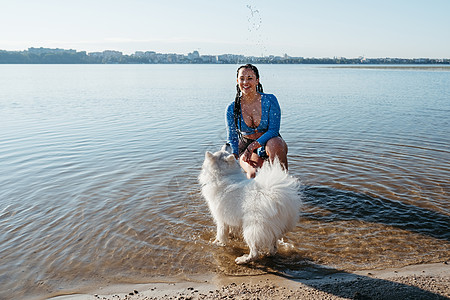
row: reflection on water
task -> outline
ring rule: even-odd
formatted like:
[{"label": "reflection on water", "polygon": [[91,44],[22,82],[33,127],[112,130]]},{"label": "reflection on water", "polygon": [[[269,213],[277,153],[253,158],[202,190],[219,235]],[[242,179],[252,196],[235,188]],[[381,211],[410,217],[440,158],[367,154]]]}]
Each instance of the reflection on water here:
[{"label": "reflection on water", "polygon": [[[247,266],[236,266],[233,259],[248,250],[241,238],[234,238],[228,247],[218,248],[209,244],[215,234],[214,224],[200,193],[197,177],[206,150],[216,151],[225,140],[224,109],[233,98],[235,66],[22,66],[5,66],[0,72],[0,78],[8,88],[0,89],[0,229],[0,286],[0,299],[14,292],[17,297],[40,294],[47,295],[90,283],[144,282],[158,276],[183,276],[211,272],[232,275],[275,273],[291,277],[302,278],[326,271],[317,269],[316,264],[347,270],[401,266],[422,262],[436,262],[449,259],[450,233],[449,183],[450,161],[448,113],[450,109],[450,78],[442,72],[421,70],[399,70],[324,69],[313,66],[259,66],[265,91],[276,93],[283,109],[282,134],[289,144],[290,172],[304,183],[299,195],[304,203],[296,230],[287,235],[278,255]],[[207,74],[201,84],[195,79],[199,72]]]},{"label": "reflection on water", "polygon": [[[317,211],[311,212],[304,212],[302,217],[323,222],[348,221],[357,220],[372,223],[377,223],[402,229],[412,231],[438,239],[450,242],[450,231],[448,231],[450,222],[450,216],[441,214],[437,212],[387,199],[379,199],[363,194],[358,194],[354,192],[338,190],[326,187],[307,187],[304,191],[304,203],[309,206],[314,207]],[[317,210],[321,210],[323,214],[318,214]]]}]

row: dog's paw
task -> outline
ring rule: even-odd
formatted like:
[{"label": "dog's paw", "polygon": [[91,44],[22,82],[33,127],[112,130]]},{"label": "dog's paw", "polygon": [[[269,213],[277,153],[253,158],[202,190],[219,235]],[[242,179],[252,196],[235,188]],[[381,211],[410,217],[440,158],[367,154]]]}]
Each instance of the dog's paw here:
[{"label": "dog's paw", "polygon": [[223,242],[217,239],[216,239],[211,243],[214,245],[222,247],[226,246],[227,245]]},{"label": "dog's paw", "polygon": [[277,244],[278,246],[284,248],[286,250],[291,250],[295,249],[294,245],[290,243],[286,242],[284,242],[283,238],[279,240],[278,239]]},{"label": "dog's paw", "polygon": [[251,261],[251,259],[249,255],[245,254],[245,255],[236,258],[235,261],[236,264],[245,264]]}]

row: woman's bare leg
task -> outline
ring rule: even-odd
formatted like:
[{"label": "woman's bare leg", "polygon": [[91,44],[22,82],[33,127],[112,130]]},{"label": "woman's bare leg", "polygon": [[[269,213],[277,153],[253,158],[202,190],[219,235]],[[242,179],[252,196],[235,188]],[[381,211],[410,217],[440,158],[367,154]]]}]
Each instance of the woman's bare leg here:
[{"label": "woman's bare leg", "polygon": [[288,165],[287,156],[288,148],[286,142],[280,137],[274,137],[267,142],[265,148],[270,160],[273,162],[276,156],[277,157],[282,165],[287,171],[288,169]]},{"label": "woman's bare leg", "polygon": [[253,178],[254,178],[256,174],[256,170],[261,167],[264,161],[264,160],[255,153],[252,153],[252,154],[251,158],[249,162],[245,162],[243,159],[243,155],[240,156],[239,161],[240,165],[246,173],[248,179]]},{"label": "woman's bare leg", "polygon": [[[280,137],[274,137],[267,142],[265,147],[267,155],[272,162],[277,157],[284,168],[288,171],[288,166],[287,155],[288,149],[287,145],[284,140]],[[264,162],[264,160],[255,153],[253,153],[249,162],[245,162],[243,159],[243,155],[240,156],[239,161],[240,165],[246,173],[248,179],[254,178],[256,174],[257,169],[261,167]]]}]

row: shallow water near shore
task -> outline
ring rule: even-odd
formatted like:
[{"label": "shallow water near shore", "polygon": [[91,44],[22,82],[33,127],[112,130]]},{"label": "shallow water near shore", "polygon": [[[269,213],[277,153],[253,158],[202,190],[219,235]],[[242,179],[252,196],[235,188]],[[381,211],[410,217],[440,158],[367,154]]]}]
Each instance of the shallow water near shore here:
[{"label": "shallow water near shore", "polygon": [[13,293],[18,298],[34,295],[48,295],[92,283],[110,284],[126,282],[143,282],[159,276],[187,276],[212,272],[227,275],[277,273],[294,278],[310,276],[315,265],[348,271],[444,261],[450,259],[450,129],[450,77],[447,71],[420,69],[352,69],[297,65],[259,65],[264,92],[276,94],[282,109],[282,135],[289,145],[289,170],[303,182],[299,194],[304,203],[297,228],[284,239],[286,244],[276,256],[248,266],[236,266],[233,259],[248,250],[242,240],[236,238],[226,249],[210,245],[215,233],[214,223],[201,196],[197,178],[205,152],[218,150],[226,139],[224,115],[225,106],[234,99],[236,65],[2,65],[0,69],[0,165],[0,258],[0,298],[6,298]]}]

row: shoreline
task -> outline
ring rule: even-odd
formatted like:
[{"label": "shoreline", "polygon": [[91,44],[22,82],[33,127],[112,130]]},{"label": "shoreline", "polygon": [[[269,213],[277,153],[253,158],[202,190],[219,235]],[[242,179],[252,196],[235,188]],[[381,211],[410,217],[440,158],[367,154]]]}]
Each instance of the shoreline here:
[{"label": "shoreline", "polygon": [[107,286],[103,287],[99,286],[65,295],[55,295],[45,299],[60,300],[93,300],[97,299],[112,300],[191,299],[322,299],[450,299],[450,264],[446,262],[414,265],[399,268],[391,268],[379,270],[366,270],[349,273],[343,272],[338,272],[302,279],[292,279],[272,274],[268,274],[252,276],[229,276],[210,274],[185,279],[181,278],[164,278],[143,284],[124,284]]},{"label": "shoreline", "polygon": [[450,65],[438,65],[434,64],[426,65],[417,65],[411,64],[413,65],[401,64],[362,64],[354,65],[348,64],[350,65],[330,65],[322,68],[348,69],[362,69],[395,70],[419,70],[442,71],[450,71]]}]

